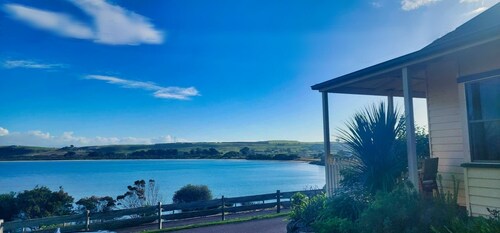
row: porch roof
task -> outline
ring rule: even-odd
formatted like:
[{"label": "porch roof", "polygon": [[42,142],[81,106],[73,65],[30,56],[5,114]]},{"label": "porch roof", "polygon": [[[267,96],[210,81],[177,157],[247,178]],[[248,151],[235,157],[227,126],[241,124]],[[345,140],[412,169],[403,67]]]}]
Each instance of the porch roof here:
[{"label": "porch roof", "polygon": [[311,86],[312,89],[322,92],[354,94],[393,96],[403,96],[401,77],[401,68],[408,67],[410,71],[413,98],[426,98],[426,82],[425,72],[426,62],[440,57],[500,39],[500,3],[498,3],[467,22],[463,24],[453,31],[436,40],[427,46],[419,50],[375,65],[342,76]]}]

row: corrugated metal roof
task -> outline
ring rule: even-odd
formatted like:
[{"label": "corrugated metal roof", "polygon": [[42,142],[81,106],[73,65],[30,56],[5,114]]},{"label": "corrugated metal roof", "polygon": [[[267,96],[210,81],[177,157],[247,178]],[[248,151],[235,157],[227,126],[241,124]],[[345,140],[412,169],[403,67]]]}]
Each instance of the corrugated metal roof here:
[{"label": "corrugated metal roof", "polygon": [[378,64],[323,82],[312,86],[313,90],[325,91],[329,88],[348,83],[360,78],[364,78],[386,72],[423,61],[438,57],[454,51],[456,49],[464,48],[468,46],[473,46],[476,44],[500,39],[500,3],[497,4],[470,20],[460,26],[453,31],[438,39],[422,49]]}]

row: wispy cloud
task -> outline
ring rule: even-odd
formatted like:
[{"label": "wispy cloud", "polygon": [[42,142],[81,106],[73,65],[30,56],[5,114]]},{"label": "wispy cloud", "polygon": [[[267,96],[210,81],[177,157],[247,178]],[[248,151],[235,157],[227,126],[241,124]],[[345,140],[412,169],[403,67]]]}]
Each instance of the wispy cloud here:
[{"label": "wispy cloud", "polygon": [[133,44],[133,45],[142,43],[155,44],[159,44],[163,42],[163,33],[155,29],[148,19],[143,16],[127,10],[119,6],[110,4],[102,0],[78,0],[73,2],[85,12],[94,18],[96,42],[108,44]]},{"label": "wispy cloud", "polygon": [[34,8],[17,4],[5,4],[4,8],[13,18],[26,23],[34,27],[49,31],[62,36],[73,38],[94,40],[97,43],[116,45],[161,44],[164,36],[162,31],[155,29],[154,25],[145,17],[116,5],[111,4],[103,0],[76,0],[71,2],[92,18],[92,22],[88,24],[77,20],[69,14]]},{"label": "wispy cloud", "polygon": [[408,11],[415,10],[421,7],[429,5],[442,0],[402,0],[401,2],[401,6],[403,10]]},{"label": "wispy cloud", "polygon": [[380,8],[384,5],[379,1],[373,1],[370,3],[372,7],[376,8]]},{"label": "wispy cloud", "polygon": [[0,127],[0,136],[5,136],[9,134],[9,130],[5,129],[7,128]]},{"label": "wispy cloud", "polygon": [[174,137],[170,135],[149,138],[133,137],[103,137],[99,136],[91,137],[77,136],[72,131],[63,132],[61,135],[55,136],[49,133],[38,130],[34,130],[26,132],[13,132],[11,133],[6,129],[0,127],[0,136],[3,138],[0,141],[0,145],[17,145],[40,146],[63,146],[74,145],[79,146],[102,145],[134,144],[145,144],[168,143],[179,141],[187,141],[183,139],[178,140]]},{"label": "wispy cloud", "polygon": [[4,8],[13,18],[26,23],[36,28],[47,30],[62,36],[81,39],[91,39],[94,37],[92,29],[87,25],[74,19],[69,15],[61,13],[53,12],[15,4],[5,4]]},{"label": "wispy cloud", "polygon": [[147,90],[153,92],[153,96],[157,98],[170,99],[187,100],[191,98],[189,97],[199,96],[198,90],[194,87],[183,88],[181,87],[163,87],[156,84],[152,82],[145,82],[141,81],[129,80],[111,76],[97,75],[88,75],[84,78],[104,81],[107,83],[117,85],[126,88],[130,88]]},{"label": "wispy cloud", "polygon": [[474,3],[483,2],[483,0],[460,0],[460,3]]},{"label": "wispy cloud", "polygon": [[468,16],[470,16],[479,14],[483,12],[489,8],[487,7],[483,7],[485,6],[481,7],[480,7],[468,12],[463,15]]},{"label": "wispy cloud", "polygon": [[54,69],[66,67],[65,66],[64,64],[54,64],[42,63],[30,60],[7,60],[3,62],[3,67],[9,69],[17,68],[38,69]]}]

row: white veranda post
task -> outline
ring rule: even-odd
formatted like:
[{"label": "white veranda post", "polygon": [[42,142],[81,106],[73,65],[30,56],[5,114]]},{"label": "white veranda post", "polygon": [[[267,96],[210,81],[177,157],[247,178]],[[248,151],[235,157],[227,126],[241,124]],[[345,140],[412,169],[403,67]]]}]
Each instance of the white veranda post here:
[{"label": "white veranda post", "polygon": [[411,79],[408,74],[408,67],[403,67],[402,72],[403,89],[404,97],[405,119],[406,127],[407,147],[408,165],[409,179],[415,187],[418,187],[418,178],[416,146],[416,140],[414,120],[413,101],[412,96],[412,92]]},{"label": "white veranda post", "polygon": [[324,146],[325,171],[326,185],[326,192],[328,197],[331,197],[333,194],[335,186],[335,174],[336,172],[334,166],[334,162],[333,157],[331,153],[330,142],[329,117],[328,94],[327,92],[322,92],[323,119]]}]

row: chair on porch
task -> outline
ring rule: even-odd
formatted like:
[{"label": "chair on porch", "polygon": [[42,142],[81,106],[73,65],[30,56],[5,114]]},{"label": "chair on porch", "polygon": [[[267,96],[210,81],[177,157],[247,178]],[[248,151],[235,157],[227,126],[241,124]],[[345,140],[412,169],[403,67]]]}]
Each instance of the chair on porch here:
[{"label": "chair on porch", "polygon": [[432,196],[433,190],[436,190],[436,192],[439,192],[436,177],[437,179],[438,165],[439,158],[430,158],[424,160],[422,169],[419,174],[419,184],[420,188],[424,195],[428,196],[428,195]]}]

